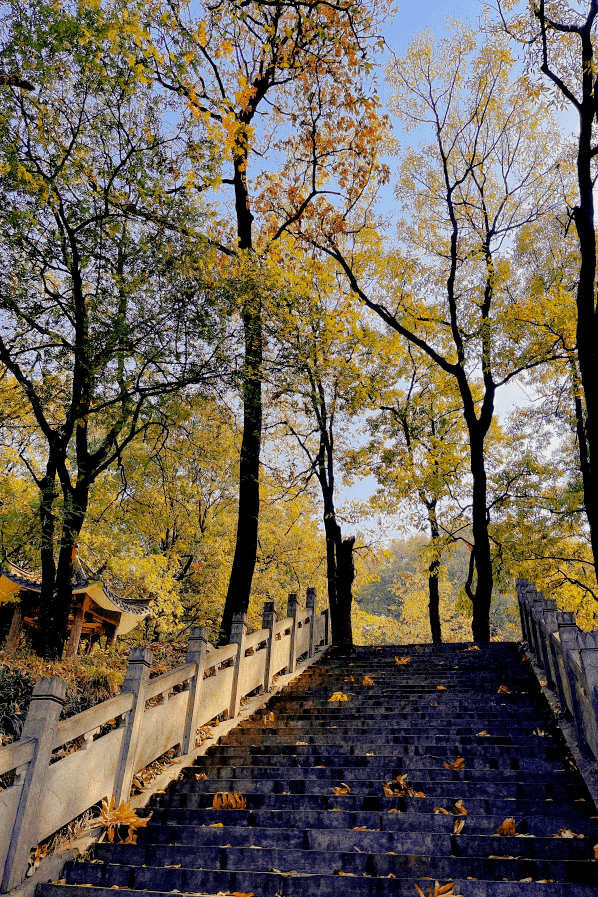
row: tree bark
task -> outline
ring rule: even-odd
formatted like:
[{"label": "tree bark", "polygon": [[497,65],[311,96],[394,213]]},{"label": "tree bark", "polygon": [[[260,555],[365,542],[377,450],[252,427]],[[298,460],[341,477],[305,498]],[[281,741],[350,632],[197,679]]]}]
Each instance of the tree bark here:
[{"label": "tree bark", "polygon": [[244,423],[240,459],[239,494],[237,532],[233,562],[220,629],[219,644],[227,644],[230,639],[233,615],[237,613],[246,613],[249,604],[253,575],[257,556],[260,501],[259,479],[262,424],[262,376],[263,342],[261,311],[244,315],[245,339],[245,368],[243,378]]},{"label": "tree bark", "polygon": [[[442,635],[439,608],[439,577],[440,559],[436,555],[432,560],[428,569],[429,599],[429,616],[432,641],[435,645],[442,643]],[[431,537],[431,545],[435,552],[440,536],[436,514],[436,500],[428,503],[428,517],[430,525]]]},{"label": "tree bark", "polygon": [[353,639],[351,615],[353,597],[352,592],[352,586],[355,576],[353,553],[355,538],[351,537],[346,539],[341,539],[337,544],[337,603],[339,636],[338,645],[345,649],[353,648]]},{"label": "tree bark", "polygon": [[475,554],[476,582],[473,603],[472,633],[474,642],[490,641],[490,625],[489,618],[493,585],[493,577],[491,551],[488,527],[487,496],[487,479],[484,454],[484,437],[470,432],[470,464],[473,482],[472,495],[472,528]]},{"label": "tree bark", "polygon": [[[258,529],[260,505],[260,461],[263,411],[262,404],[263,360],[263,322],[261,302],[255,295],[246,298],[243,316],[244,338],[243,398],[244,418],[240,460],[238,514],[235,550],[219,634],[219,645],[227,644],[230,639],[233,615],[237,613],[246,613],[249,603],[258,547]],[[239,251],[251,251],[253,247],[252,236],[253,216],[251,212],[246,177],[246,155],[240,152],[234,159],[234,187]]]}]

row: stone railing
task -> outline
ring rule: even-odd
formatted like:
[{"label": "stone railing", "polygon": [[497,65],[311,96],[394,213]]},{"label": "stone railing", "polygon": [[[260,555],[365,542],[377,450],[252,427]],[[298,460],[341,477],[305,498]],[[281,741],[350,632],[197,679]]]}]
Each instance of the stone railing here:
[{"label": "stone railing", "polygon": [[[299,609],[296,595],[289,596],[286,618],[278,622],[273,602],[266,602],[261,630],[248,635],[246,617],[234,617],[230,644],[210,651],[204,628],[192,628],[185,663],[172,671],[150,679],[153,656],[149,649],[132,648],[121,693],[73,717],[59,721],[67,685],[58,677],[37,679],[20,740],[0,749],[0,775],[14,771],[14,783],[0,792],[0,868],[3,872],[0,890],[4,894],[24,881],[31,849],[104,798],[114,796],[116,804],[129,801],[133,775],[175,746],[184,755],[196,749],[198,729],[217,717],[236,718],[242,698],[254,692],[270,692],[275,674],[294,672],[299,656],[313,657],[319,647],[329,644],[329,611],[315,615],[315,590],[308,589],[306,610]],[[82,745],[73,752],[62,751],[65,745],[82,739]]]},{"label": "stone railing", "polygon": [[598,760],[598,631],[584,632],[577,626],[573,613],[559,611],[555,602],[547,599],[528,580],[517,580],[517,590],[523,638],[527,643],[536,663],[544,672],[548,686],[557,696],[561,709],[571,720],[576,732],[578,744],[582,753]]}]

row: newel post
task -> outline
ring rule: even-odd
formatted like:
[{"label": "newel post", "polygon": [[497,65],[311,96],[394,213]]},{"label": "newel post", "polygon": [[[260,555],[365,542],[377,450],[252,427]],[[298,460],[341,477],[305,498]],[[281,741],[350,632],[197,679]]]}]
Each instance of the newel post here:
[{"label": "newel post", "polygon": [[38,841],[39,824],[44,785],[61,712],[64,704],[66,692],[66,682],[58,677],[42,677],[36,681],[26,720],[21,735],[21,740],[34,739],[35,743],[33,757],[17,781],[22,786],[1,885],[1,892],[8,892],[22,882],[26,874],[30,850]]},{"label": "newel post", "polygon": [[310,617],[309,646],[309,650],[308,654],[309,658],[313,657],[315,652],[315,629],[316,607],[316,590],[313,588],[307,588],[306,599],[306,607],[310,612]]},{"label": "newel post", "polygon": [[269,635],[267,645],[267,652],[264,675],[264,692],[270,692],[272,685],[272,681],[274,673],[273,666],[273,653],[275,649],[275,631],[277,620],[277,616],[274,601],[266,601],[264,605],[262,623],[262,628],[269,630]]},{"label": "newel post", "polygon": [[116,806],[129,801],[133,776],[135,772],[135,762],[139,737],[142,725],[145,707],[145,697],[150,671],[153,661],[153,654],[150,649],[132,648],[130,653],[124,681],[121,692],[133,694],[133,704],[125,719],[123,737],[113,792]]},{"label": "newel post", "polygon": [[247,614],[234,614],[231,630],[230,644],[236,643],[238,646],[238,650],[235,661],[231,694],[231,699],[227,718],[232,719],[236,717],[239,711],[242,687],[243,662],[245,654],[245,646],[247,630]]},{"label": "newel post", "polygon": [[205,627],[192,627],[186,656],[186,663],[196,663],[196,671],[190,682],[186,717],[182,748],[183,754],[187,754],[195,749],[196,745],[198,724],[197,726],[207,650],[207,631]]},{"label": "newel post", "polygon": [[598,759],[598,648],[590,647],[580,649],[580,662],[584,679],[588,713],[584,715],[586,723],[585,740],[595,759]]},{"label": "newel post", "polygon": [[296,652],[298,625],[297,617],[299,609],[298,602],[298,596],[294,593],[290,593],[288,597],[287,606],[287,617],[292,617],[293,621],[291,629],[289,656],[288,673],[295,673],[296,665]]}]

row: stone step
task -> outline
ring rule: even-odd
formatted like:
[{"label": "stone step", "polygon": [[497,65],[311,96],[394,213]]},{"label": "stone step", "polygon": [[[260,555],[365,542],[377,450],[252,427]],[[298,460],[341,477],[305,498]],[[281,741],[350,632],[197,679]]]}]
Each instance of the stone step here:
[{"label": "stone step", "polygon": [[434,878],[456,879],[472,877],[495,881],[507,878],[518,881],[527,877],[598,886],[598,867],[595,861],[527,859],[508,855],[498,858],[412,854],[369,853],[260,848],[198,847],[181,859],[180,868],[143,865],[141,861],[148,858],[142,845],[120,845],[120,864],[66,864],[65,875],[67,883],[136,888],[153,888],[158,875],[163,891],[197,892],[203,887],[204,873],[209,870],[244,870],[258,872],[270,872],[277,869],[282,872],[332,875],[336,869],[359,876],[383,877],[392,874],[398,878],[430,876]]},{"label": "stone step", "polygon": [[[257,897],[416,897],[416,882],[426,895],[435,882],[455,884],[454,895],[475,897],[594,897],[598,884],[598,816],[530,668],[516,644],[491,644],[477,651],[460,644],[359,649],[347,658],[329,653],[266,706],[227,735],[139,813],[152,819],[139,832],[137,844],[101,844],[94,862],[75,862],[65,869],[66,885],[39,885],[36,897],[108,897],[107,890],[124,889],[128,896],[253,894]],[[244,810],[216,810],[212,805],[217,791],[236,791],[246,799]],[[385,796],[382,783],[406,774],[409,786],[425,797]],[[497,835],[497,828],[513,817],[519,837]],[[350,694],[350,701],[337,703],[327,700],[335,690]],[[460,756],[466,763],[462,771],[445,768]],[[396,667],[394,656],[409,657],[411,663]],[[348,794],[333,793],[343,782],[351,788]],[[365,673],[373,678],[374,686],[361,685]]]},{"label": "stone step", "polygon": [[[180,824],[166,821],[166,811],[157,811],[149,825],[139,832],[139,841],[154,843],[195,843],[195,839],[209,838],[206,843],[222,843],[208,840],[213,835],[220,839],[219,830],[212,827],[221,823],[230,833],[255,828],[275,831],[274,838],[279,837],[275,832],[313,830],[348,830],[365,829],[376,832],[410,832],[419,831],[452,834],[456,816],[452,813],[448,814],[377,811],[356,811],[332,813],[328,811],[304,811],[299,817],[293,811],[275,810],[220,810],[207,809],[195,811],[194,824]],[[518,832],[551,839],[564,827],[583,836],[593,844],[598,843],[598,822],[576,812],[566,816],[558,807],[559,815],[537,815],[515,816]],[[465,822],[468,834],[492,835],[512,812],[508,811],[499,815],[475,815],[470,811]]]},{"label": "stone step", "polygon": [[[205,887],[193,893],[198,897],[214,897],[224,892],[253,893],[260,897],[339,897],[339,876],[263,874],[259,873],[228,871],[206,872]],[[455,885],[454,893],[467,897],[595,897],[594,885],[571,884],[558,882],[550,883],[452,880]],[[414,883],[418,884],[426,895],[429,886],[435,883],[429,879],[417,878],[396,879],[392,878],[377,879],[345,877],[342,883],[343,897],[412,897],[416,894]],[[38,884],[37,897],[114,897],[111,887],[83,887],[75,885]],[[152,887],[144,890],[127,889],[127,897],[165,897],[165,891]],[[440,885],[448,884],[447,880],[441,878]]]}]

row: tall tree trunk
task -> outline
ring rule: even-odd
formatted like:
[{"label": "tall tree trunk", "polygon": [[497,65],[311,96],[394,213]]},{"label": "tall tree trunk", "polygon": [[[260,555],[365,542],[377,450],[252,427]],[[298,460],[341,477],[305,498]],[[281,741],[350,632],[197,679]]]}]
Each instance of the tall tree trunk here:
[{"label": "tall tree trunk", "polygon": [[471,469],[473,482],[472,499],[472,528],[474,544],[476,573],[476,585],[474,594],[472,627],[473,641],[490,641],[490,624],[489,620],[493,583],[492,559],[488,527],[487,496],[487,479],[484,454],[484,437],[470,431]]},{"label": "tall tree trunk", "polygon": [[39,511],[41,531],[41,565],[42,579],[36,630],[33,637],[33,649],[39,655],[48,659],[53,656],[49,644],[49,636],[52,625],[52,611],[56,581],[55,544],[54,546],[56,525],[55,510],[55,503],[57,498],[56,479],[56,466],[52,458],[48,462],[45,475],[40,485],[40,500]]},{"label": "tall tree trunk", "polygon": [[79,485],[67,500],[65,509],[57,564],[52,557],[54,586],[50,601],[44,603],[41,607],[34,647],[37,653],[47,659],[61,659],[68,636],[68,622],[73,601],[72,590],[72,579],[73,563],[77,543],[87,510],[89,494],[88,488]]},{"label": "tall tree trunk", "polygon": [[596,383],[596,374],[598,362],[598,319],[596,311],[596,235],[595,231],[591,137],[595,105],[592,100],[591,110],[583,110],[580,116],[580,128],[577,169],[580,201],[574,212],[574,219],[578,237],[581,260],[577,292],[577,345],[580,375],[584,394],[586,415],[579,446],[582,477],[584,489],[584,503],[589,526],[594,562],[598,570],[598,478],[596,474],[597,464],[592,462],[592,452],[598,457],[598,387]]},{"label": "tall tree trunk", "polygon": [[262,421],[262,380],[263,338],[261,309],[254,313],[248,313],[244,316],[245,338],[245,365],[243,379],[244,422],[240,458],[240,470],[237,532],[234,557],[219,634],[219,644],[228,644],[230,637],[233,615],[237,613],[246,613],[249,605],[252,581],[257,555],[260,496],[259,482]]},{"label": "tall tree trunk", "polygon": [[352,586],[355,575],[353,553],[355,538],[351,537],[346,539],[340,539],[336,544],[337,558],[337,603],[339,636],[337,644],[346,649],[353,647],[353,639],[351,615],[353,597],[352,592]]},{"label": "tall tree trunk", "polygon": [[431,535],[431,545],[434,552],[434,556],[428,568],[429,602],[429,615],[431,634],[433,643],[438,644],[442,643],[442,635],[439,608],[439,578],[440,560],[436,553],[440,536],[436,512],[436,500],[427,503],[428,507],[428,517],[430,525]]},{"label": "tall tree trunk", "polygon": [[[219,634],[219,645],[227,644],[230,639],[233,615],[237,613],[245,613],[248,609],[257,554],[260,501],[260,460],[263,410],[262,405],[263,358],[263,321],[260,297],[252,296],[246,300],[243,316],[245,357],[243,372],[243,396],[244,418],[240,460],[238,516],[235,550]],[[234,185],[239,251],[252,251],[252,227],[253,217],[250,207],[246,176],[246,149],[234,157]]]}]

